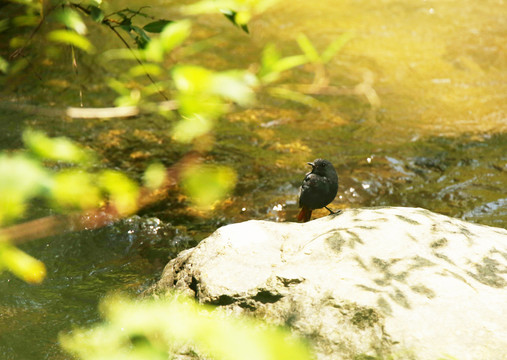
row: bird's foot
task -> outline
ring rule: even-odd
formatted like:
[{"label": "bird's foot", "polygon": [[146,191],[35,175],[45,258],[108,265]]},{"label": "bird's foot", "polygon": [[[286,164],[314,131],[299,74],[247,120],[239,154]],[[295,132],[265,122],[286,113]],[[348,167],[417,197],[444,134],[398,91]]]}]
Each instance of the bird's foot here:
[{"label": "bird's foot", "polygon": [[342,210],[340,209],[336,211],[334,211],[330,209],[326,206],[325,207],[329,212],[331,216],[331,214],[334,215],[338,215],[342,213]]}]

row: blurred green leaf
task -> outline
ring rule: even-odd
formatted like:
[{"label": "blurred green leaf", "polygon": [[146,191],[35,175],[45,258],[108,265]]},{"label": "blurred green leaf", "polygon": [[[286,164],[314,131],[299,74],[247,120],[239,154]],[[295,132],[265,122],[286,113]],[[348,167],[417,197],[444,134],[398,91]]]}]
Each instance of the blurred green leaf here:
[{"label": "blurred green leaf", "polygon": [[26,58],[21,58],[11,63],[9,67],[9,73],[12,75],[16,74],[24,70],[30,63],[28,59]]},{"label": "blurred green leaf", "polygon": [[41,283],[44,279],[46,275],[46,270],[45,265],[41,262],[15,247],[0,239],[0,271],[5,268],[21,279],[28,283],[37,284]]},{"label": "blurred green leaf", "polygon": [[77,33],[84,36],[87,32],[87,28],[81,17],[77,12],[70,8],[65,7],[55,12],[55,18],[69,28],[73,30]]},{"label": "blurred green leaf", "polygon": [[171,132],[172,138],[176,141],[184,143],[190,142],[197,137],[201,136],[209,132],[213,127],[213,121],[207,117],[202,116],[198,114],[194,114],[183,118],[175,124]]},{"label": "blurred green leaf", "polygon": [[280,59],[271,69],[262,69],[261,75],[261,79],[264,84],[268,84],[277,80],[278,80],[282,72],[292,69],[292,68],[306,64],[308,61],[307,57],[303,55],[296,55]]},{"label": "blurred green leaf", "polygon": [[277,49],[276,45],[272,43],[268,43],[265,47],[262,54],[261,63],[264,69],[265,68],[271,70],[281,57],[281,52]]},{"label": "blurred green leaf", "polygon": [[173,49],[181,44],[189,36],[191,23],[184,19],[183,21],[171,22],[164,27],[159,38],[152,39],[146,47],[144,53],[145,58],[150,61],[162,62],[165,53],[169,52]]},{"label": "blurred green leaf", "polygon": [[0,193],[0,225],[4,224],[22,215],[23,215],[27,201],[31,198],[39,194],[49,187],[51,182],[49,174],[40,164],[24,155],[21,154],[11,155],[0,154]]},{"label": "blurred green leaf", "polygon": [[274,44],[268,44],[264,49],[261,61],[261,70],[260,68],[259,76],[263,83],[270,83],[278,80],[281,73],[295,67],[308,63],[308,58],[304,55],[298,55],[282,58],[280,53]]},{"label": "blurred green leaf", "polygon": [[39,16],[35,15],[24,15],[20,16],[14,17],[12,21],[14,26],[23,27],[21,26],[26,26],[30,27],[37,26],[41,20]]},{"label": "blurred green leaf", "polygon": [[160,33],[165,27],[167,25],[174,22],[175,21],[167,20],[159,20],[149,23],[144,26],[143,25],[143,29],[149,32],[156,33]]},{"label": "blurred green leaf", "polygon": [[252,87],[257,85],[257,78],[251,73],[244,71],[230,71],[215,73],[207,69],[201,67],[189,65],[176,66],[173,72],[173,78],[176,86],[179,91],[185,93],[206,93],[214,95],[218,95],[226,99],[234,101],[241,105],[251,104],[254,100],[254,92]]},{"label": "blurred green leaf", "polygon": [[10,19],[1,19],[0,22],[0,33],[8,29],[9,27]]},{"label": "blurred green leaf", "polygon": [[13,36],[9,41],[9,46],[12,48],[16,48],[23,47],[27,45],[28,45],[29,41],[27,38],[19,36]]},{"label": "blurred green leaf", "polygon": [[1,55],[0,57],[0,72],[7,73],[9,66],[9,64],[7,60],[5,60]]},{"label": "blurred green leaf", "polygon": [[194,15],[206,13],[218,13],[223,12],[223,9],[230,9],[227,11],[231,11],[237,4],[237,2],[233,0],[216,0],[212,1],[208,0],[202,0],[200,1],[183,7],[182,12],[187,15]]},{"label": "blurred green leaf", "polygon": [[178,92],[176,98],[179,105],[178,111],[184,118],[173,127],[172,135],[175,140],[183,142],[189,142],[211,130],[215,119],[226,111],[228,107],[227,101],[233,101],[241,105],[248,105],[253,103],[255,99],[252,87],[257,85],[258,80],[253,74],[243,71],[232,71],[216,73],[202,67],[190,65],[180,65],[173,68],[173,80]]},{"label": "blurred green leaf", "polygon": [[160,38],[164,51],[167,52],[182,44],[185,40],[190,34],[191,30],[191,22],[188,20],[179,20],[171,23],[165,26],[161,33]]},{"label": "blurred green leaf", "polygon": [[118,171],[110,170],[105,170],[99,174],[98,182],[103,190],[107,192],[109,195],[110,202],[113,204],[120,215],[125,216],[137,212],[137,204],[139,193],[138,185],[124,174]]},{"label": "blurred green leaf", "polygon": [[297,38],[297,42],[302,51],[304,52],[310,62],[316,63],[322,61],[317,51],[311,42],[305,34],[301,33],[302,34],[299,34]]},{"label": "blurred green leaf", "polygon": [[159,300],[152,299],[132,300],[114,295],[102,302],[101,309],[106,321],[90,329],[74,330],[72,334],[60,336],[60,342],[65,349],[82,360],[103,359],[148,359],[141,356],[155,356],[154,359],[168,359],[180,348],[190,348],[202,357],[225,360],[308,360],[312,358],[308,346],[290,334],[288,330],[268,325],[258,320],[246,317],[228,317],[221,311],[212,311],[211,307],[199,304],[192,300],[181,296],[165,297]]},{"label": "blurred green leaf", "polygon": [[184,117],[192,117],[196,115],[206,119],[206,123],[212,124],[214,120],[227,111],[228,105],[217,96],[206,93],[198,93],[194,94],[180,93],[175,97],[179,105],[178,112]]},{"label": "blurred green leaf", "polygon": [[93,46],[87,38],[73,31],[67,30],[53,30],[48,35],[48,39],[52,41],[59,42],[75,46],[89,53],[93,52],[94,50]]},{"label": "blurred green leaf", "polygon": [[269,88],[268,91],[270,95],[276,97],[296,102],[312,107],[318,107],[322,105],[319,101],[312,97],[298,92],[283,88],[279,87],[275,87],[273,88]]},{"label": "blurred green leaf", "polygon": [[115,106],[118,107],[126,107],[137,106],[141,100],[141,92],[139,89],[135,88],[133,89],[125,89],[127,90],[127,94],[116,98],[114,102]]},{"label": "blurred green leaf", "polygon": [[238,13],[236,20],[237,20],[238,24],[246,24],[252,15],[261,13],[274,4],[278,2],[278,0],[202,0],[200,1],[183,7],[182,12],[187,15],[193,15],[207,13],[219,13],[224,12],[224,10]]},{"label": "blurred green leaf", "polygon": [[155,190],[161,187],[164,183],[166,179],[167,175],[167,171],[165,167],[160,163],[154,163],[149,166],[146,170],[143,176],[143,181],[146,187],[152,190]]},{"label": "blurred green leaf", "polygon": [[181,65],[175,67],[172,73],[174,82],[176,87],[180,92],[189,93],[195,93],[208,91],[210,89],[213,73],[209,70],[202,67],[190,65]]},{"label": "blurred green leaf", "polygon": [[[146,50],[141,50],[134,48],[129,49],[125,48],[123,49],[112,49],[105,51],[102,55],[105,61],[117,60],[118,59],[125,60],[123,59],[130,60],[134,60],[134,61],[138,58],[142,58],[142,53]],[[155,40],[158,40],[153,38],[149,45]]]},{"label": "blurred green leaf", "polygon": [[65,170],[58,173],[53,177],[52,196],[52,200],[59,206],[65,208],[89,209],[98,207],[102,200],[100,190],[94,183],[94,175],[77,169],[72,169],[70,170]]},{"label": "blurred green leaf", "polygon": [[211,83],[211,93],[216,94],[233,101],[240,105],[245,106],[253,104],[255,100],[255,94],[252,87],[257,85],[257,78],[251,73],[244,71],[229,71],[218,73],[213,75]]},{"label": "blurred green leaf", "polygon": [[306,64],[308,61],[307,57],[303,55],[294,55],[296,56],[291,56],[283,58],[276,62],[275,67],[274,65],[273,70],[277,72],[281,72],[286,71],[292,68]]},{"label": "blurred green leaf", "polygon": [[197,165],[185,169],[182,176],[182,181],[183,189],[197,207],[207,209],[213,207],[217,201],[221,200],[226,197],[235,185],[237,177],[235,172],[229,167],[206,165]]},{"label": "blurred green leaf", "polygon": [[124,83],[114,78],[110,78],[108,81],[108,86],[118,93],[119,94],[123,96],[125,96],[129,95],[130,91]]},{"label": "blurred green leaf", "polygon": [[141,76],[146,76],[146,74],[155,75],[160,75],[162,71],[162,69],[158,64],[143,63],[130,68],[129,72],[130,76],[134,77]]},{"label": "blurred green leaf", "polygon": [[353,32],[347,32],[342,34],[327,47],[322,54],[322,59],[323,63],[326,63],[330,61],[343,47],[349,40],[353,38],[354,34]]},{"label": "blurred green leaf", "polygon": [[66,138],[62,137],[50,138],[40,131],[26,130],[23,134],[23,140],[27,148],[35,155],[43,159],[62,161],[79,164],[88,164],[92,162],[93,158],[90,152],[86,151],[79,145]]},{"label": "blurred green leaf", "polygon": [[147,45],[145,49],[144,48],[142,54],[147,61],[160,62],[162,62],[164,58],[164,48],[160,39],[161,38],[153,38]]}]

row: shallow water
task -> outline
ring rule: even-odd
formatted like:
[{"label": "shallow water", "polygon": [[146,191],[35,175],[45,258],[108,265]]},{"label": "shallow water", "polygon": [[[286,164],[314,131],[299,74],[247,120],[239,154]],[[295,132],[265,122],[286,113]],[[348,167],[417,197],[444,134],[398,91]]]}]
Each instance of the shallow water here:
[{"label": "shallow water", "polygon": [[[197,58],[191,47],[177,53],[178,61],[196,63],[215,69],[243,68],[257,64],[264,44],[274,41],[286,56],[300,53],[294,38],[303,31],[320,51],[339,35],[352,30],[353,38],[327,66],[324,79],[335,92],[314,95],[319,102],[314,108],[274,98],[262,92],[254,109],[237,109],[217,123],[214,148],[208,154],[207,161],[232,166],[240,176],[235,192],[223,205],[207,215],[198,212],[174,190],[167,199],[144,210],[138,216],[97,231],[74,233],[33,241],[22,248],[46,263],[49,277],[41,286],[28,286],[7,273],[0,274],[0,359],[67,359],[57,345],[57,334],[98,320],[97,302],[110,291],[139,292],[156,279],[168,258],[193,245],[221,225],[252,219],[293,221],[297,213],[297,191],[303,177],[309,168],[305,163],[321,156],[334,162],[340,177],[340,190],[332,208],[387,205],[396,206],[417,206],[474,222],[501,227],[507,227],[507,75],[505,3],[501,1],[352,1],[284,2],[250,22],[250,36],[242,33],[221,17],[198,17],[192,37],[206,51]],[[0,147],[5,150],[20,147],[20,133],[27,126],[43,129],[52,135],[66,135],[96,150],[104,158],[104,166],[119,168],[137,177],[153,159],[171,166],[187,149],[170,141],[169,121],[153,116],[111,121],[69,120],[43,109],[79,105],[79,88],[84,89],[84,106],[111,106],[114,96],[104,83],[104,74],[120,76],[123,64],[104,62],[100,57],[80,58],[81,73],[75,77],[65,55],[60,63],[44,63],[10,82],[0,93]],[[305,66],[290,73],[285,80],[294,87],[314,81],[315,68]],[[175,4],[159,1],[151,10],[162,18],[178,18]],[[90,28],[102,48],[122,45],[103,29]],[[39,206],[34,212],[46,215],[50,211]],[[326,211],[316,211],[314,217],[326,215]]]}]

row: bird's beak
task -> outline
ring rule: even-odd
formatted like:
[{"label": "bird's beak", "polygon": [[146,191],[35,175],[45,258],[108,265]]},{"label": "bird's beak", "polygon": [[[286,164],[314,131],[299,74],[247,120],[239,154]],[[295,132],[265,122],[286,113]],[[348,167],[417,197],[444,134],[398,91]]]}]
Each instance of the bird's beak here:
[{"label": "bird's beak", "polygon": [[307,164],[311,166],[312,166],[313,169],[315,167],[315,164],[312,162],[308,162]]}]

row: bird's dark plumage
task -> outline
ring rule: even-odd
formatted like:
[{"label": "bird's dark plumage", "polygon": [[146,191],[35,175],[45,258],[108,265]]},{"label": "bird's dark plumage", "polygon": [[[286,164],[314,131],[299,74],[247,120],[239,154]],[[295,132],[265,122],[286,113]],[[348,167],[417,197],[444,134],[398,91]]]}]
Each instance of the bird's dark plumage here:
[{"label": "bird's dark plumage", "polygon": [[[312,166],[312,171],[306,174],[300,189],[299,198],[299,206],[301,210],[298,216],[298,221],[309,222],[313,210],[325,207],[335,199],[338,189],[338,177],[335,169],[331,163],[327,160],[321,159],[317,159],[312,163],[307,163]],[[328,209],[331,213],[333,212]]]}]

